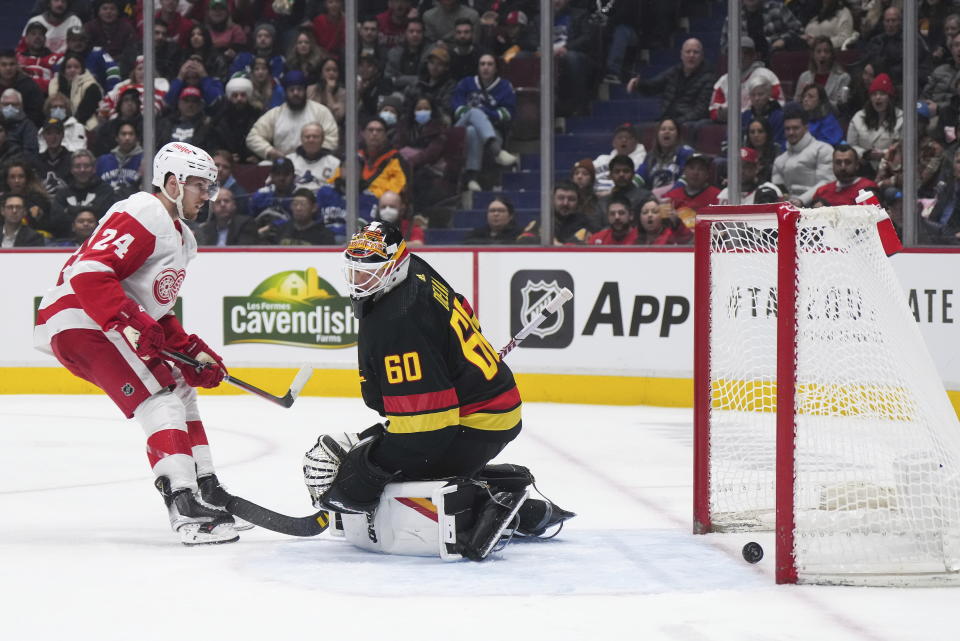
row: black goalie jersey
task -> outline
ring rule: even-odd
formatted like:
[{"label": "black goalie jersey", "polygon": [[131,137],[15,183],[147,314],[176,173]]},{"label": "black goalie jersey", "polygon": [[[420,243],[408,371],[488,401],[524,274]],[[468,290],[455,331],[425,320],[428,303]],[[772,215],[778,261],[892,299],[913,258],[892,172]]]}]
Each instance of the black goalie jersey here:
[{"label": "black goalie jersey", "polygon": [[420,257],[411,254],[408,277],[376,303],[360,320],[359,345],[359,364],[363,399],[367,405],[389,419],[387,434],[376,450],[376,460],[389,460],[395,467],[409,460],[414,467],[430,469],[430,460],[442,454],[448,444],[465,430],[472,438],[504,443],[513,439],[521,430],[521,400],[511,371],[481,333],[479,323],[468,302]]}]

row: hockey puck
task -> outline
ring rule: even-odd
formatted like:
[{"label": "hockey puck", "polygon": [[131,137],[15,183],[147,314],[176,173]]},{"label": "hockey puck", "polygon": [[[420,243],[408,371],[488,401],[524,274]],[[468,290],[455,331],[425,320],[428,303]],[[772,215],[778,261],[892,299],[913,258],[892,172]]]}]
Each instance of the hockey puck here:
[{"label": "hockey puck", "polygon": [[742,557],[749,563],[754,564],[760,561],[763,557],[763,549],[759,543],[753,542],[747,542],[742,549]]}]

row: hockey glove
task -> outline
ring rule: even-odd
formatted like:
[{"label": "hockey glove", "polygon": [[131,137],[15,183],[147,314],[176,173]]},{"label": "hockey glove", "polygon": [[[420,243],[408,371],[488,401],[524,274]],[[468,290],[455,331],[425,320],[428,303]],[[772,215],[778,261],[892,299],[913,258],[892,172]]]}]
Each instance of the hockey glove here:
[{"label": "hockey glove", "polygon": [[146,313],[143,307],[128,298],[120,308],[114,318],[107,322],[103,329],[107,331],[114,329],[119,332],[139,356],[145,359],[159,356],[164,345],[164,331],[160,324]]},{"label": "hockey glove", "polygon": [[[370,451],[378,439],[372,438],[360,442],[341,458],[339,468],[330,488],[322,498],[322,507],[338,512],[357,514],[374,512],[379,503],[380,497],[386,484],[398,477],[398,473],[389,473],[379,467],[370,460]],[[320,438],[325,444],[338,446],[329,435]]]},{"label": "hockey glove", "polygon": [[336,435],[321,435],[315,445],[305,453],[303,461],[303,470],[304,478],[313,506],[319,510],[322,506],[322,497],[330,488],[339,470],[341,461],[347,453],[360,439],[358,433],[343,433]]},{"label": "hockey glove", "polygon": [[202,363],[203,367],[197,368],[184,364],[176,363],[181,372],[186,383],[192,387],[214,388],[219,385],[226,375],[226,369],[220,357],[203,341],[195,335],[189,335],[187,343],[178,350]]}]

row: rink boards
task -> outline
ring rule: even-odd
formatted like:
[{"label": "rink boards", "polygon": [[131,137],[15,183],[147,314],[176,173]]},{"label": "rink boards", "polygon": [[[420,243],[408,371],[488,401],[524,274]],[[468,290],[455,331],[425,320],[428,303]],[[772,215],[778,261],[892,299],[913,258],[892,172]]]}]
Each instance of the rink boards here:
[{"label": "rink boards", "polygon": [[[563,286],[573,290],[575,298],[507,357],[526,400],[541,401],[689,406],[692,401],[693,320],[693,252],[689,249],[496,248],[492,249],[423,249],[417,251],[475,304],[486,337],[499,349]],[[218,350],[234,375],[276,392],[284,392],[299,364],[309,363],[317,370],[304,395],[356,396],[360,393],[356,371],[356,319],[352,317],[341,276],[341,254],[337,249],[269,249],[255,251],[201,250],[178,293],[183,324]],[[4,348],[0,353],[0,393],[81,393],[93,390],[58,366],[53,358],[32,348],[32,325],[38,299],[53,282],[70,251],[58,250],[25,251],[0,251],[5,311],[0,317]],[[960,316],[960,252],[911,250],[891,258],[909,303],[948,390],[960,391],[960,347],[955,328]],[[225,387],[212,393],[236,393]]]}]

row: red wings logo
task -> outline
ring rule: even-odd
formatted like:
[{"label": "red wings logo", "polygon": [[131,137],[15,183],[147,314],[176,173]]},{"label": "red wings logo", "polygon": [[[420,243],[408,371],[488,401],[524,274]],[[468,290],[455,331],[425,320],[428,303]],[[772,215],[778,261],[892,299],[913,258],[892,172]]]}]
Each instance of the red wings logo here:
[{"label": "red wings logo", "polygon": [[153,287],[153,291],[156,301],[163,305],[167,305],[175,300],[185,277],[185,270],[164,269],[156,278]]}]

